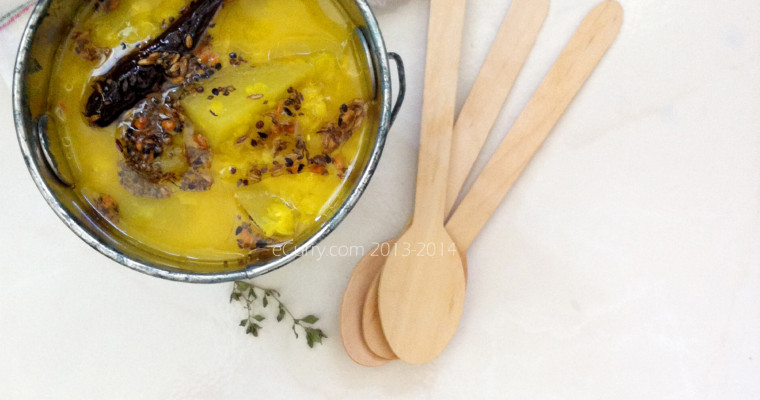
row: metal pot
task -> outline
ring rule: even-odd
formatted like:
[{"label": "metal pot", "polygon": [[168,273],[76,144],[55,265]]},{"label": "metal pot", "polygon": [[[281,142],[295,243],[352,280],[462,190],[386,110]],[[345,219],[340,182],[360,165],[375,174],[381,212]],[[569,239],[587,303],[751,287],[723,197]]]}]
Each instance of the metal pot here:
[{"label": "metal pot", "polygon": [[[374,83],[375,109],[370,111],[370,123],[374,124],[375,140],[346,199],[323,226],[309,237],[293,246],[286,254],[260,263],[245,265],[189,259],[160,253],[136,242],[104,223],[75,191],[61,145],[47,124],[47,111],[48,85],[59,42],[66,37],[73,17],[83,2],[79,0],[43,0],[35,8],[23,36],[16,62],[13,92],[14,115],[18,138],[25,162],[35,183],[52,209],[66,225],[88,244],[109,258],[129,268],[154,276],[172,280],[197,283],[213,283],[252,278],[275,270],[295,260],[330,234],[353,208],[366,188],[378,164],[388,132],[402,104],[405,91],[405,75],[401,58],[396,53],[387,53],[383,39],[375,17],[366,0],[338,0],[358,28],[355,32],[365,49],[369,71]],[[389,58],[396,62],[399,82],[399,91],[395,104],[392,103],[392,88]]]}]

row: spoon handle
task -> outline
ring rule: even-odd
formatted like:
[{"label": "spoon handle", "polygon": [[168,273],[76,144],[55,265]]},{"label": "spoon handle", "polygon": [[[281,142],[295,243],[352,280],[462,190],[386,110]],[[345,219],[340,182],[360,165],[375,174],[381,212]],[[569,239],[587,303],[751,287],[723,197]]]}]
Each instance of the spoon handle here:
[{"label": "spoon handle", "polygon": [[513,0],[468,97],[457,119],[452,140],[452,150],[447,190],[446,216],[450,214],[458,197],[485,142],[505,103],[518,76],[533,47],[549,11],[549,0]]},{"label": "spoon handle", "polygon": [[472,243],[551,131],[618,35],[622,24],[622,7],[615,1],[605,1],[592,10],[584,20],[562,53],[477,180],[447,224],[448,231],[460,250],[465,251]]},{"label": "spoon handle", "polygon": [[466,0],[431,0],[428,35],[420,144],[416,188],[414,221],[429,224],[439,223],[445,219],[445,196],[451,149],[456,97]]}]

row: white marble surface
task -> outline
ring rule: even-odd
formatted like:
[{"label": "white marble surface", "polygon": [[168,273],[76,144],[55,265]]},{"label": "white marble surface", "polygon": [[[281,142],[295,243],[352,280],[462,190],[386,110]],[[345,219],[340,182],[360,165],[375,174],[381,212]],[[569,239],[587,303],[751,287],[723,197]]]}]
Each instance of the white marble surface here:
[{"label": "white marble surface", "polygon": [[[231,285],[197,286],[161,281],[120,267],[89,248],[63,226],[45,204],[24,168],[12,126],[9,88],[0,83],[0,171],[0,247],[4,259],[0,281],[0,398],[127,398],[166,399],[251,398],[353,398],[682,399],[760,399],[760,24],[760,3],[755,0],[734,0],[730,2],[621,0],[627,16],[619,38],[469,254],[470,278],[462,327],[443,356],[427,366],[409,366],[397,362],[377,369],[359,368],[344,353],[338,337],[337,308],[356,257],[308,257],[259,281],[280,289],[295,312],[317,312],[330,339],[314,351],[290,337],[286,326],[267,325],[258,340],[246,335],[236,326],[243,312],[227,301]],[[421,102],[427,0],[411,0],[399,8],[378,14],[389,48],[402,54],[407,62],[410,94],[391,136],[380,169],[359,206],[324,245],[369,245],[397,234],[410,214]],[[496,146],[587,11],[598,0],[556,0],[533,52],[477,168]],[[461,105],[510,1],[473,0],[468,10],[459,100]]]}]

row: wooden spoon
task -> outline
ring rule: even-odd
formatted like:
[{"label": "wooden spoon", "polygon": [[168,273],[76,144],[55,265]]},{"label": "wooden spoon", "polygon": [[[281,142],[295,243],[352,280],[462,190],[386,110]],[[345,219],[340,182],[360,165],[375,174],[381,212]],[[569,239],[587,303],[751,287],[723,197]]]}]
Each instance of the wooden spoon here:
[{"label": "wooden spoon", "polygon": [[[398,252],[389,256],[381,274],[378,293],[379,309],[385,335],[395,354],[405,361],[415,364],[431,361],[444,349],[456,331],[464,304],[465,282],[461,259],[452,240],[444,226],[447,181],[454,121],[456,89],[458,78],[462,34],[466,0],[431,0],[428,34],[428,44],[414,215],[411,226],[397,241],[404,248],[424,242],[426,250],[423,256]],[[433,251],[427,252],[432,245]]]},{"label": "wooden spoon", "polygon": [[[590,12],[555,64],[478,179],[459,207],[449,220],[446,226],[459,249],[465,253],[555,125],[615,39],[622,24],[622,9],[616,1],[606,1]],[[364,313],[372,315],[372,298],[374,289],[370,287],[365,302]],[[378,333],[375,327],[370,333],[365,329],[365,337],[375,337]]]},{"label": "wooden spoon", "polygon": [[[548,13],[550,0],[514,0],[503,22],[454,128],[451,159],[446,208],[448,215],[476,159],[534,44]],[[368,289],[386,262],[381,250],[393,248],[394,240],[383,243],[362,258],[353,271],[343,296],[340,313],[341,337],[346,352],[356,363],[367,366],[377,366],[397,358],[392,352],[382,332],[376,302],[376,295],[372,296],[375,305],[369,308],[374,312],[363,313],[364,302]],[[369,330],[372,337],[365,339],[362,333],[362,324],[373,326]]]},{"label": "wooden spoon", "polygon": [[461,249],[467,249],[474,240],[553,128],[616,38],[622,25],[623,10],[617,1],[605,1],[592,10],[584,20],[541,85],[515,123],[493,156],[447,224],[451,236]]}]

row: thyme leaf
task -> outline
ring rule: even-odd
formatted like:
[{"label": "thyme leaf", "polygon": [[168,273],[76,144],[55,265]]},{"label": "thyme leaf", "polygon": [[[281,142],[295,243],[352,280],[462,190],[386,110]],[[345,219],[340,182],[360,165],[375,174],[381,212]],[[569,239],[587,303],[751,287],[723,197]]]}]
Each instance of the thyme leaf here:
[{"label": "thyme leaf", "polygon": [[245,333],[257,337],[263,327],[259,324],[267,318],[262,313],[271,301],[277,304],[276,322],[282,322],[287,316],[292,323],[291,328],[296,338],[300,339],[299,330],[303,332],[307,344],[311,349],[316,344],[322,344],[322,339],[328,338],[322,330],[313,326],[320,319],[312,314],[297,319],[282,301],[280,293],[276,290],[262,287],[252,283],[240,281],[235,281],[229,302],[240,302],[247,311],[247,318],[241,320],[239,326],[245,327]]}]

